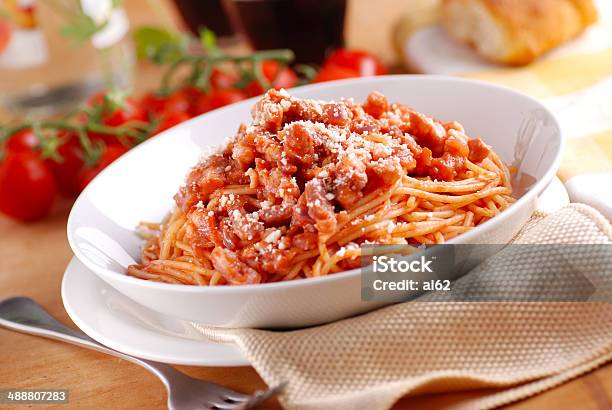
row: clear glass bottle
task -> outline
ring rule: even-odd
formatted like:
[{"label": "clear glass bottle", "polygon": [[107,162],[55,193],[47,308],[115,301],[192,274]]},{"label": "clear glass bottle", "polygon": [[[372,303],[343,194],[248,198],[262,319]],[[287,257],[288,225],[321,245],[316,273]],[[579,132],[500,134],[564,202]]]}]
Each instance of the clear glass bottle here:
[{"label": "clear glass bottle", "polygon": [[0,106],[12,117],[31,116],[35,117],[66,112],[98,90],[115,86],[124,89],[131,88],[134,62],[134,52],[128,35],[129,23],[125,12],[116,0],[0,0]]}]

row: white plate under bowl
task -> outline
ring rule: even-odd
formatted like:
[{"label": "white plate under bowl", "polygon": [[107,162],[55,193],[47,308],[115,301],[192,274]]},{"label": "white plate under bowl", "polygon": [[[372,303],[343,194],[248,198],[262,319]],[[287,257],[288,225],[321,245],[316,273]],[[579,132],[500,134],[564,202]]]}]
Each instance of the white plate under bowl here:
[{"label": "white plate under bowl", "polygon": [[115,290],[98,277],[74,257],[66,269],[62,283],[62,297],[65,308],[71,318],[78,327],[95,340],[109,347],[126,354],[155,361],[174,364],[202,366],[246,366],[250,364],[236,345],[210,342],[187,322],[172,318],[143,307]]},{"label": "white plate under bowl", "polygon": [[[275,283],[235,286],[189,286],[146,281],[125,275],[127,266],[138,261],[142,242],[134,232],[139,221],[159,221],[173,206],[173,197],[188,171],[205,151],[233,136],[241,122],[248,122],[255,98],[216,110],[179,125],[136,147],[107,168],[92,181],[75,202],[68,221],[68,238],[75,255],[104,281],[133,300],[149,308],[173,317],[215,326],[266,328],[297,328],[333,321],[380,307],[383,303],[365,302],[361,300],[361,279],[359,269],[316,278]],[[524,188],[517,191],[518,200],[502,213],[472,230],[453,239],[452,243],[506,243],[517,233],[536,207],[536,200],[553,178],[559,163],[563,145],[559,126],[551,112],[538,101],[509,89],[481,82],[446,77],[402,75],[353,79],[300,87],[290,91],[296,97],[331,100],[349,97],[362,102],[373,90],[381,91],[391,101],[409,105],[422,112],[445,121],[457,120],[462,123],[470,136],[481,136],[505,161],[519,169],[513,182]]]}]

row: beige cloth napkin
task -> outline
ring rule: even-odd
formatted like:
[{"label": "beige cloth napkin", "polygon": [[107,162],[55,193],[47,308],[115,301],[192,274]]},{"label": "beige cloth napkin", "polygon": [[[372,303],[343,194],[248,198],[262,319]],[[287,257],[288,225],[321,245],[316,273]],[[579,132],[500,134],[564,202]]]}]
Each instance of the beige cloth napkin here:
[{"label": "beige cloth napkin", "polygon": [[[286,380],[289,384],[280,399],[286,409],[388,409],[402,396],[428,393],[453,392],[496,387],[495,393],[448,404],[442,408],[463,409],[488,409],[512,402],[550,388],[612,360],[612,302],[407,302],[341,321],[308,329],[282,332],[247,329],[225,329],[201,328],[202,332],[216,341],[237,343],[260,375],[270,386]],[[551,215],[537,214],[515,239],[515,243],[541,243],[612,244],[612,228],[609,222],[593,209],[583,205],[572,204]],[[590,279],[611,285],[612,281],[609,268],[599,272],[587,269],[592,275]],[[507,275],[520,277],[523,285],[529,270],[526,264]],[[571,256],[588,268],[592,260],[581,260],[581,251]]]}]

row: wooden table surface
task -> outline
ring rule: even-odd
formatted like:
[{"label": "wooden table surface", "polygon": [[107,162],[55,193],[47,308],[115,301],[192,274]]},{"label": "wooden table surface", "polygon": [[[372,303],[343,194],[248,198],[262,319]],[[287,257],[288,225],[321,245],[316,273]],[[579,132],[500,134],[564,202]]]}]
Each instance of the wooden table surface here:
[{"label": "wooden table surface", "polygon": [[[66,344],[6,331],[0,329],[0,388],[65,388],[70,390],[70,408],[136,408],[163,409],[166,402],[164,387],[154,377],[142,368],[116,358]],[[22,295],[35,299],[61,321],[74,326],[64,310],[60,294],[60,285],[64,269],[72,256],[65,234],[66,219],[71,203],[63,200],[58,202],[52,215],[44,221],[31,225],[20,224],[0,216],[0,298]],[[580,408],[585,409],[610,409],[612,386],[612,363],[556,388],[507,407],[514,409]],[[236,390],[249,393],[266,386],[251,367],[223,368],[191,367],[179,366],[181,370],[193,376],[219,383]],[[144,12],[149,4],[146,0],[127,0],[125,3],[133,23],[159,23],[160,17]],[[139,77],[138,89],[146,89],[154,85],[160,72],[150,67],[143,67]],[[428,407],[433,397],[424,396],[401,400],[396,407],[402,409]],[[352,0],[349,16],[355,21],[369,14],[367,0]],[[457,395],[435,398],[436,409],[456,400]],[[366,46],[367,40],[358,38],[360,30],[354,30],[353,37],[348,43]],[[264,408],[280,408],[277,402],[271,401]],[[390,3],[397,0],[376,1],[378,12],[382,3]],[[469,395],[481,395],[487,392],[470,392]],[[170,22],[175,18],[169,8]],[[377,38],[384,38],[385,34],[378,33]],[[412,0],[398,0],[408,4]]]}]

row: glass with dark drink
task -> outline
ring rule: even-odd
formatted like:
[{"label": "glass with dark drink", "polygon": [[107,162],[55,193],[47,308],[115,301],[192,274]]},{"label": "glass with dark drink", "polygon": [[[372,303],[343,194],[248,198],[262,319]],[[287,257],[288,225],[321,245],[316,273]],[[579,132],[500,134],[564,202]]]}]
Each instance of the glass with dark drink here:
[{"label": "glass with dark drink", "polygon": [[192,33],[199,36],[199,30],[204,27],[210,29],[219,37],[230,37],[234,34],[234,30],[226,13],[221,0],[174,0],[177,8],[183,20]]},{"label": "glass with dark drink", "polygon": [[228,13],[234,24],[244,32],[254,49],[267,49],[288,48],[294,50],[296,57],[296,63],[321,63],[329,50],[342,47],[344,38],[344,21],[346,0],[224,0]]}]

